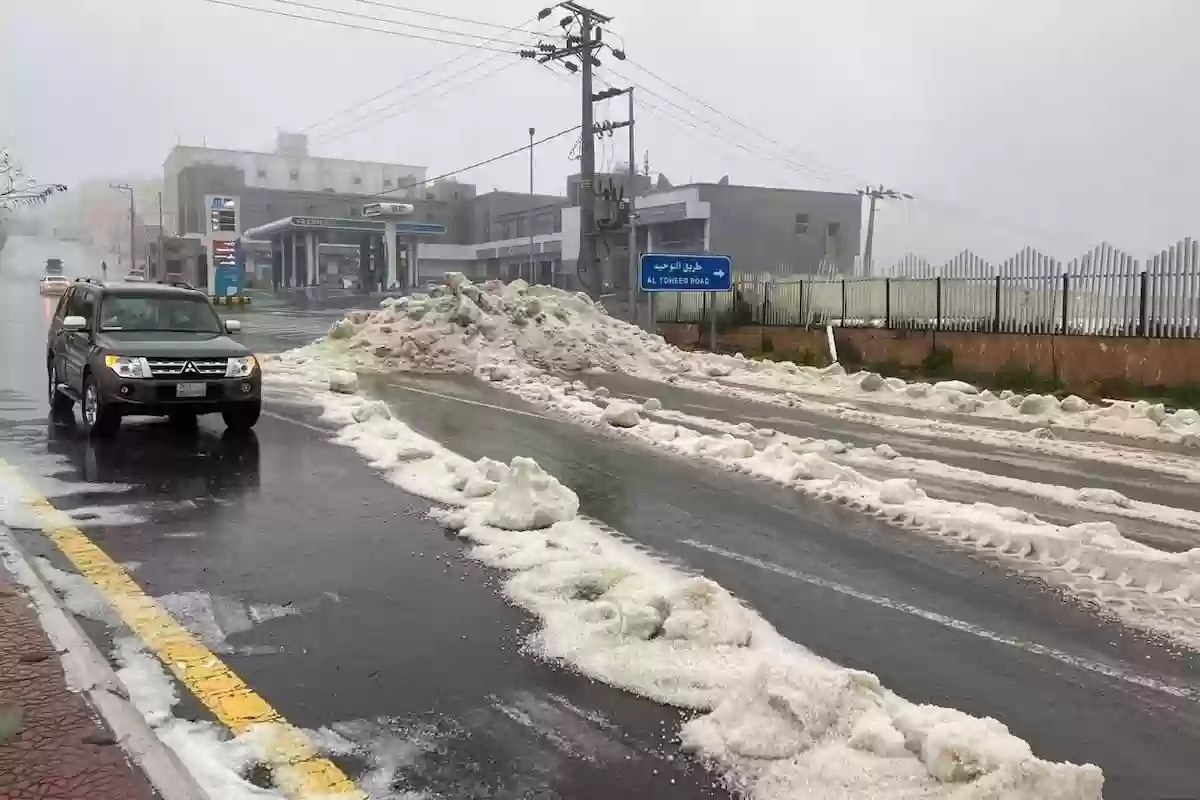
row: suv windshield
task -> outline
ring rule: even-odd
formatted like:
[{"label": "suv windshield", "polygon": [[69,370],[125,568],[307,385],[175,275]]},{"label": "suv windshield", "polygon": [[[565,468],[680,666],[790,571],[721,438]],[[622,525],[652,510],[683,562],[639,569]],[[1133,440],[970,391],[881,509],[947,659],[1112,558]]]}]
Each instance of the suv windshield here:
[{"label": "suv windshield", "polygon": [[141,331],[221,333],[220,320],[205,299],[186,297],[135,295],[131,296],[109,295],[104,298],[101,309],[101,331]]}]

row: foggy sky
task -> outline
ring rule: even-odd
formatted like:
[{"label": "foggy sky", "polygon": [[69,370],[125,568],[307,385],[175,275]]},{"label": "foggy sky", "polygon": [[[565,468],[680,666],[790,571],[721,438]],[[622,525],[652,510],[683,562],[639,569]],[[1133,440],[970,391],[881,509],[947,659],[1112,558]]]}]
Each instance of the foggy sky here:
[{"label": "foggy sky", "polygon": [[[595,8],[613,16],[609,38],[623,37],[630,59],[791,149],[786,153],[698,105],[629,64],[608,57],[598,74],[623,87],[628,79],[695,112],[699,120],[642,91],[638,99],[637,152],[677,184],[730,176],[734,183],[843,190],[877,182],[918,196],[912,203],[891,203],[879,213],[878,261],[912,250],[939,259],[968,246],[987,257],[1002,258],[1026,243],[1065,259],[1104,239],[1140,256],[1200,231],[1197,83],[1200,73],[1200,3],[1192,0],[768,0],[595,0]],[[313,154],[427,165],[432,176],[525,144],[531,125],[543,136],[579,123],[578,80],[506,55],[400,105],[405,113],[346,135],[359,116],[496,54],[264,15],[195,0],[1,0],[0,5],[0,140],[39,180],[74,183],[90,177],[155,176],[174,143],[269,150],[277,129],[301,130],[398,83],[406,88],[309,131]],[[535,16],[539,3],[468,0],[394,0],[401,4],[514,26]],[[537,149],[536,190],[562,194],[574,133]],[[459,176],[480,187],[527,190],[528,160],[522,155]],[[311,4],[484,35],[500,32],[344,0],[305,0]],[[627,141],[620,135],[597,149],[599,167],[626,160]],[[598,105],[597,118],[625,119],[625,100]],[[317,14],[264,0],[236,1],[293,13]],[[460,60],[418,81],[415,76],[454,57]],[[500,67],[506,67],[463,88],[456,86]]]}]

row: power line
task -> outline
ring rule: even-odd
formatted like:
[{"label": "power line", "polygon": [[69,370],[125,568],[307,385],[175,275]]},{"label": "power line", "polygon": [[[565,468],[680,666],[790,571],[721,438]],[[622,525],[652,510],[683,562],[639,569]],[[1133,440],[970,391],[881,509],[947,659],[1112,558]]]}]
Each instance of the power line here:
[{"label": "power line", "polygon": [[[391,113],[381,116],[382,113],[399,105],[405,101],[410,101],[419,94],[434,88],[482,66],[499,57],[501,53],[484,61],[471,66],[410,95],[403,96],[375,111],[357,118],[357,123],[348,129],[325,137],[319,137],[316,143],[327,143],[345,138],[366,128],[406,114],[415,107],[411,103],[402,106]],[[451,93],[465,88],[502,71],[518,65],[520,61],[514,60],[478,75],[465,82],[450,87],[427,100],[432,101],[442,98]]]},{"label": "power line", "polygon": [[[401,6],[389,3],[379,2],[379,0],[356,0],[364,4],[385,7],[404,12],[423,15],[497,29],[506,27],[504,25],[441,13]],[[513,28],[508,28],[506,32],[517,30],[528,33],[539,34],[539,31],[522,27],[537,18],[536,17]]]},{"label": "power line", "polygon": [[[302,129],[301,133],[324,125],[359,108],[366,106],[404,87],[421,80],[442,69],[458,62],[467,57],[470,53],[464,53],[439,64],[412,78],[407,79],[371,97],[351,105]],[[523,26],[537,18],[532,17],[496,35],[491,41],[500,40],[509,33],[523,29]],[[480,66],[497,57],[498,54],[476,65]],[[405,97],[410,98],[423,91],[419,89]]]},{"label": "power line", "polygon": [[526,153],[532,147],[551,141],[581,128],[581,125],[574,125],[558,132],[484,160],[420,181],[392,189],[364,196],[365,197],[378,197],[396,193],[421,186],[466,172],[476,168],[490,164],[519,153]]},{"label": "power line", "polygon": [[[392,30],[383,29],[334,20],[300,15],[273,9],[245,5],[227,0],[206,0],[206,2],[276,16],[325,24],[348,29],[361,30],[397,36],[414,39],[496,52],[509,53],[514,51],[495,47],[489,47],[483,44],[475,44],[466,42],[449,40]],[[381,22],[396,24],[404,24],[379,18]],[[285,0],[272,0],[279,3]],[[334,13],[332,9],[324,9]]]},{"label": "power line", "polygon": [[486,42],[494,41],[497,36],[471,33],[462,31],[434,27],[382,17],[300,2],[300,0],[267,0],[270,2],[312,10],[341,15],[348,17],[412,28],[430,32],[463,37],[471,39],[480,39]]},{"label": "power line", "polygon": [[[797,152],[750,126],[717,109],[712,105],[670,82],[647,68],[635,62],[631,59],[627,59],[631,65],[720,117],[753,134],[761,139],[786,152]],[[866,184],[865,180],[852,174],[828,165],[824,165],[826,169],[821,171],[811,167],[805,167],[815,172],[836,173],[849,179],[855,185]]]}]

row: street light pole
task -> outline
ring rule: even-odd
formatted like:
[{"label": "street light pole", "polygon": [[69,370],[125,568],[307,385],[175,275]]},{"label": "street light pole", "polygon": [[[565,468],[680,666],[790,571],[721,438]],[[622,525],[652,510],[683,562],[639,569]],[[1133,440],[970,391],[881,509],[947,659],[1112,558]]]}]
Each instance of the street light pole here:
[{"label": "street light pole", "polygon": [[158,238],[156,264],[156,275],[152,276],[155,280],[165,280],[166,276],[165,271],[165,261],[163,249],[164,236],[163,225],[163,201],[161,190],[158,194],[158,212],[159,216],[158,227]]},{"label": "street light pole", "polygon": [[129,243],[130,271],[135,271],[136,267],[135,257],[136,258],[134,243],[134,231],[136,214],[133,187],[127,184],[110,184],[111,188],[127,193],[129,198]]},{"label": "street light pole", "polygon": [[534,208],[535,204],[534,197],[534,143],[535,127],[528,127],[530,141],[529,150],[529,198],[530,206],[528,222],[529,228],[529,284],[536,284],[536,276],[534,256]]}]

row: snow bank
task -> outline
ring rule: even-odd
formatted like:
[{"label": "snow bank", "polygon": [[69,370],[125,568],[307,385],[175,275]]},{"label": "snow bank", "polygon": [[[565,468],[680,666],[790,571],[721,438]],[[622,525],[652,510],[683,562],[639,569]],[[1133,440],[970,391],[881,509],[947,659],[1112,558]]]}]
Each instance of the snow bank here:
[{"label": "snow bank", "polygon": [[[950,414],[1017,419],[1140,437],[1148,437],[1200,446],[1200,414],[1191,409],[1169,412],[1162,406],[1145,402],[1115,402],[1097,406],[1072,395],[1061,402],[1051,396],[1002,393],[998,396],[963,381],[908,382],[871,373],[848,374],[838,363],[821,370],[788,362],[763,361],[699,352],[684,352],[630,324],[614,319],[586,296],[549,287],[491,281],[476,285],[458,273],[449,273],[443,285],[428,293],[384,301],[376,312],[356,311],[334,324],[326,338],[282,357],[283,361],[320,359],[325,365],[352,370],[467,372],[491,380],[508,380],[528,371],[620,372],[660,381],[690,380],[694,387],[711,391],[727,385],[770,390],[774,401],[794,405],[804,396],[845,401],[864,400]],[[335,378],[329,388],[352,393],[353,383]]]},{"label": "snow bank", "polygon": [[[508,573],[503,591],[512,601],[536,615],[543,624],[528,643],[542,657],[567,664],[594,679],[697,714],[680,731],[685,747],[724,772],[732,785],[761,800],[796,797],[1059,798],[1100,798],[1103,778],[1099,768],[1041,761],[997,720],[974,718],[953,710],[909,703],[884,688],[873,675],[840,667],[781,637],[768,622],[709,579],[684,573],[579,515],[576,495],[528,459],[517,457],[507,466],[486,458],[471,462],[391,418],[374,414],[359,422],[354,411],[372,402],[364,398],[317,392],[327,418],[343,421],[335,440],[357,450],[399,487],[447,506],[430,513],[473,545],[470,556]],[[627,432],[671,429],[692,448],[722,458],[753,458],[754,448],[731,437],[711,442],[676,427],[641,420]],[[595,424],[604,424],[604,408],[568,394],[579,389],[560,380],[550,394],[593,410]]]}]

